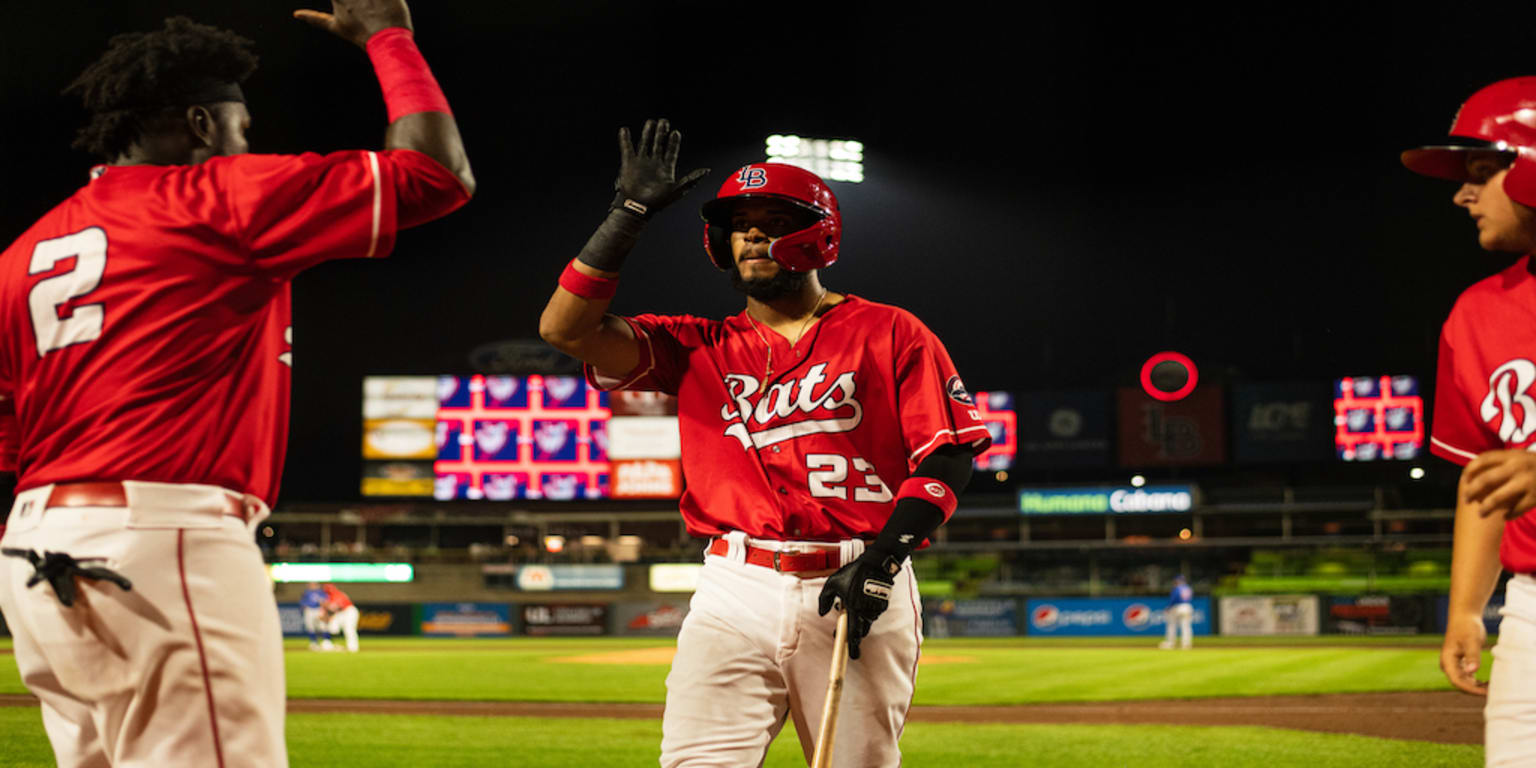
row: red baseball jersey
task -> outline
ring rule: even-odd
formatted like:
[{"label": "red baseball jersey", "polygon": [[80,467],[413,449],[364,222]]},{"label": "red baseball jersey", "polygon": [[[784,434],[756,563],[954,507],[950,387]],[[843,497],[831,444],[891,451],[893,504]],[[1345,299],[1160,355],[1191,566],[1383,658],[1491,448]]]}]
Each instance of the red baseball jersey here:
[{"label": "red baseball jersey", "polygon": [[41,219],[0,255],[0,393],[14,400],[19,489],[70,481],[131,480],[212,484],[275,501],[287,439],[292,335],[289,281],[301,270],[329,259],[382,257],[392,249],[396,228],[445,214],[468,199],[455,176],[423,154],[398,150],[288,156],[238,155],[186,166],[103,166],[93,170],[92,181]]},{"label": "red baseball jersey", "polygon": [[[1536,278],[1529,272],[1529,256],[1513,266],[1468,288],[1458,299],[1441,331],[1434,416],[1430,449],[1434,454],[1464,466],[1482,452],[1501,449],[1536,450],[1536,323]],[[1528,513],[1506,525],[1500,551],[1502,566],[1515,573],[1536,573],[1536,514]]]},{"label": "red baseball jersey", "polygon": [[325,607],[333,612],[342,610],[349,607],[353,606],[353,603],[346,594],[333,585],[326,584],[322,586],[327,596]]},{"label": "red baseball jersey", "polygon": [[[911,312],[851,296],[827,310],[796,345],[742,313],[722,321],[686,316],[644,315],[626,319],[640,341],[641,364],[621,381],[586,370],[589,381],[600,388],[654,390],[677,395],[685,486],[680,505],[689,532],[700,537],[740,530],[753,537],[777,540],[833,541],[845,538],[873,538],[885,525],[893,506],[894,492],[924,458],[940,445],[961,444],[982,452],[991,440],[942,343]],[[771,343],[773,372],[765,375]]]}]

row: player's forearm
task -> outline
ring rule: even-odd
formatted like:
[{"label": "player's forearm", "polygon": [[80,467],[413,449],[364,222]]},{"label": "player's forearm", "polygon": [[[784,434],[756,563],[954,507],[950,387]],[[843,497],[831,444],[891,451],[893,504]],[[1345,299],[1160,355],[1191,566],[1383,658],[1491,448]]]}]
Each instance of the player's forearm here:
[{"label": "player's forearm", "polygon": [[[580,358],[579,351],[593,336],[601,331],[611,298],[579,295],[580,287],[576,292],[562,285],[557,285],[540,318],[539,333],[546,342],[565,353]],[[579,263],[574,263],[566,269],[600,279],[617,275],[607,275]],[[566,276],[562,283],[571,282]]]},{"label": "player's forearm", "polygon": [[1448,610],[1451,616],[1466,615],[1481,615],[1497,584],[1501,569],[1499,558],[1499,547],[1505,521],[1497,515],[1486,519],[1480,516],[1476,505],[1463,500],[1458,503],[1455,517],[1449,603]]},{"label": "player's forearm", "polygon": [[602,372],[617,375],[626,374],[638,364],[640,355],[635,338],[625,322],[607,316],[608,308],[617,286],[620,269],[644,229],[645,219],[616,206],[611,207],[604,219],[560,277],[559,284],[541,316],[540,333],[542,338],[560,351],[582,360]]},{"label": "player's forearm", "polygon": [[385,28],[370,35],[364,47],[374,67],[385,102],[390,124],[385,135],[385,149],[413,149],[430,157],[455,175],[467,194],[473,195],[475,182],[455,118],[443,92],[417,47],[408,22],[404,25]]},{"label": "player's forearm", "polygon": [[[540,320],[540,335],[549,344],[564,353],[580,360],[606,375],[621,377],[633,371],[640,362],[640,352],[637,341],[627,323],[616,317],[606,314],[609,300],[584,298],[563,287],[557,287]],[[577,265],[574,269],[582,269],[585,265]]]},{"label": "player's forearm", "polygon": [[[920,495],[899,497],[888,521],[870,547],[885,552],[899,560],[904,560],[913,548],[929,537],[946,521],[956,502],[954,498],[949,499],[947,505],[942,499]],[[963,446],[947,445],[937,449],[920,463],[911,477],[917,480],[937,481],[943,485],[943,493],[957,494],[963,491],[972,474],[972,452]]]}]

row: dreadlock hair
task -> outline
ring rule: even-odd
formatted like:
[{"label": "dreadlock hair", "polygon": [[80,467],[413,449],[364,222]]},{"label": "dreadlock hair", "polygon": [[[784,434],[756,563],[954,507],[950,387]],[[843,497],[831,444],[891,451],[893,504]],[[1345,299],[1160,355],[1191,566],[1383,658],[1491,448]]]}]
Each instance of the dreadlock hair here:
[{"label": "dreadlock hair", "polygon": [[233,33],[178,16],[165,19],[163,28],[154,32],[118,34],[111,38],[104,54],[87,68],[62,93],[78,96],[91,118],[77,134],[72,146],[111,161],[131,147],[146,131],[152,131],[175,113],[198,102],[195,94],[213,83],[241,83],[255,71],[258,62],[252,41]]}]

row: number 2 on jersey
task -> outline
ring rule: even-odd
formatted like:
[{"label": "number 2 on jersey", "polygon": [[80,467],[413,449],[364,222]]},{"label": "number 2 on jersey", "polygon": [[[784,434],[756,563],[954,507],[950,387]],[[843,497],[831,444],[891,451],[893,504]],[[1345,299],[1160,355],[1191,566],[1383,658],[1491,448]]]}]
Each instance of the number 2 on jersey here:
[{"label": "number 2 on jersey", "polygon": [[[837,454],[806,454],[805,459],[809,470],[807,480],[811,497],[848,499],[848,488],[833,484],[842,483],[848,479],[850,459]],[[851,458],[852,468],[863,475],[861,484],[853,488],[854,501],[883,503],[891,501],[893,495],[888,486],[875,474],[873,466],[862,458]]]},{"label": "number 2 on jersey", "polygon": [[51,351],[97,339],[103,330],[104,311],[101,303],[72,306],[63,317],[59,309],[73,300],[87,295],[99,287],[106,265],[107,235],[100,227],[92,227],[76,233],[40,242],[35,246],[29,265],[29,276],[49,272],[61,261],[74,257],[74,269],[41,280],[28,293],[28,302],[40,358]]}]

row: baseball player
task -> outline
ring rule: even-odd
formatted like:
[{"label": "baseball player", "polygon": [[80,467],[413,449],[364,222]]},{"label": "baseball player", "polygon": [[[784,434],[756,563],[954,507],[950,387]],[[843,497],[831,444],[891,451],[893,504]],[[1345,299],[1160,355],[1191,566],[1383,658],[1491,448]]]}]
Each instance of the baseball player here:
[{"label": "baseball player", "polygon": [[359,650],[357,630],[359,618],[359,612],[349,597],[333,584],[328,583],[323,586],[325,597],[322,611],[326,621],[326,631],[332,635],[340,634],[344,636],[347,651],[355,653]]},{"label": "baseball player", "polygon": [[[1458,487],[1450,599],[1440,666],[1452,684],[1465,692],[1488,696],[1485,712],[1485,753],[1488,766],[1536,765],[1536,616],[1536,516],[1524,514],[1536,504],[1536,376],[1536,327],[1526,320],[1536,309],[1536,276],[1530,254],[1536,245],[1536,122],[1536,76],[1499,81],[1474,93],[1462,106],[1450,131],[1460,144],[1404,151],[1402,161],[1412,171],[1461,183],[1452,200],[1476,222],[1479,245],[1488,250],[1527,254],[1512,266],[1462,292],[1444,324],[1440,341],[1431,452],[1464,467]],[[1515,574],[1508,582],[1491,679],[1484,685],[1476,679],[1485,637],[1483,611],[1500,578],[1501,566]]]},{"label": "baseball player", "polygon": [[[309,650],[332,650],[334,646],[331,639],[332,633],[324,616],[324,608],[327,598],[327,592],[316,582],[310,582],[301,597],[301,607],[305,629],[309,639]],[[322,645],[320,634],[324,635]]]},{"label": "baseball player", "polygon": [[810,760],[827,686],[837,604],[849,614],[849,663],[833,758],[839,766],[894,766],[900,763],[899,738],[914,690],[921,631],[920,604],[908,557],[954,511],[956,494],[969,481],[972,458],[990,439],[942,343],[907,311],[822,286],[819,273],[838,258],[842,216],[832,191],[817,176],[794,166],[757,162],[735,171],[703,209],[706,253],[746,297],[746,311],[723,320],[653,315],[622,317],[607,314],[623,261],[650,218],[686,193],[707,171],[675,177],[681,135],[662,120],[646,122],[636,148],[627,129],[619,130],[621,164],[614,203],[598,229],[565,271],[541,319],[541,333],[552,345],[586,362],[588,381],[601,388],[663,391],[677,396],[686,488],[679,504],[690,534],[711,539],[667,682],[661,761],[662,766],[758,765],[788,715]]},{"label": "baseball player", "polygon": [[1180,649],[1188,649],[1192,648],[1193,625],[1193,590],[1181,573],[1175,576],[1173,588],[1170,595],[1169,603],[1165,610],[1165,640],[1158,646],[1163,649],[1171,649],[1175,647],[1175,633],[1177,629]]},{"label": "baseball player", "polygon": [[18,491],[0,546],[0,607],[14,635],[14,659],[24,683],[40,699],[43,722],[60,766],[151,765],[285,766],[285,688],[280,626],[271,586],[252,533],[276,497],[287,433],[291,359],[290,280],[303,269],[330,259],[385,256],[399,229],[443,216],[466,202],[474,185],[455,121],[412,39],[409,11],[401,0],[335,0],[332,14],[304,10],[295,15],[368,51],[391,115],[382,150],[284,156],[246,154],[249,116],[240,85],[257,66],[248,39],[177,17],[150,33],[117,35],[71,87],[91,115],[76,144],[105,159],[82,188],[48,212],[0,255],[0,392],[13,402],[18,432]]}]

